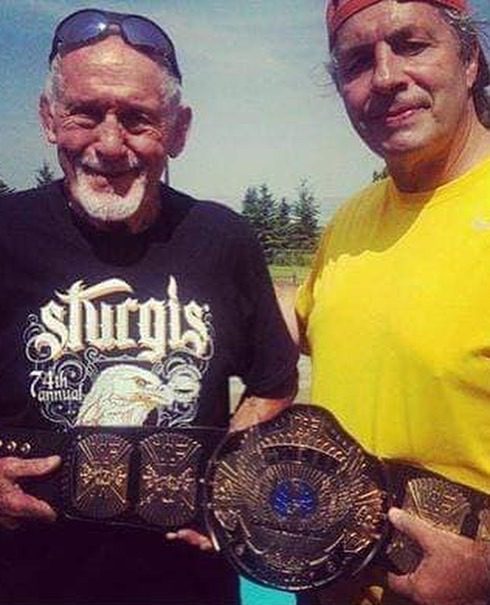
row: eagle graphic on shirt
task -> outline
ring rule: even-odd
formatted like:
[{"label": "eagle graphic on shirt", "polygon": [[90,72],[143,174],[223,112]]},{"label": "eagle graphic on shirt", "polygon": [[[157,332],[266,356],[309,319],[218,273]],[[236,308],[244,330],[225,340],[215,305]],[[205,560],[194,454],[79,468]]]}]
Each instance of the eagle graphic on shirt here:
[{"label": "eagle graphic on shirt", "polygon": [[89,286],[79,279],[65,291],[55,293],[55,297],[42,306],[39,313],[30,315],[24,335],[26,357],[33,367],[30,373],[30,395],[40,403],[41,413],[51,421],[66,426],[140,426],[146,423],[161,426],[184,426],[195,418],[203,377],[214,354],[214,332],[208,304],[192,300],[184,302],[180,299],[176,279],[171,275],[163,298],[140,301],[132,296],[134,289],[124,280],[113,278]]}]

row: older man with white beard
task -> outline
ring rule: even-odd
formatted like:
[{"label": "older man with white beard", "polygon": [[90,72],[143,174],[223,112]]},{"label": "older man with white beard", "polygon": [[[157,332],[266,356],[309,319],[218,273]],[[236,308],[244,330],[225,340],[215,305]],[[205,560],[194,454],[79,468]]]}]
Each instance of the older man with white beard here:
[{"label": "older man with white beard", "polygon": [[[158,25],[144,17],[89,9],[70,14],[56,29],[50,59],[50,72],[39,107],[46,138],[56,146],[64,178],[46,187],[2,198],[0,213],[0,285],[2,308],[0,323],[0,424],[68,433],[80,425],[137,425],[160,427],[212,426],[235,430],[269,418],[287,405],[295,389],[297,353],[281,319],[260,248],[241,218],[217,203],[197,201],[159,182],[169,160],[182,153],[192,114],[181,98],[181,77],[172,41]],[[206,537],[187,529],[168,536],[174,542],[166,543],[163,535],[59,520],[52,505],[29,494],[25,479],[41,481],[60,465],[60,457],[21,459],[12,448],[0,460],[0,524],[1,530],[0,601],[8,604],[146,603],[230,605],[238,600],[236,577],[217,554],[200,552],[210,546]],[[242,402],[230,423],[228,381],[231,375],[239,375],[246,386]]]}]

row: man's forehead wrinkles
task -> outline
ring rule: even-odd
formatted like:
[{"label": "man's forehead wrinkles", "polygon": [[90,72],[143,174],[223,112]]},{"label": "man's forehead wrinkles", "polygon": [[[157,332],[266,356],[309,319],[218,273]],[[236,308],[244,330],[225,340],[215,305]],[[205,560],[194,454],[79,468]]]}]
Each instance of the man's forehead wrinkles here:
[{"label": "man's forehead wrinkles", "polygon": [[[73,74],[77,76],[82,72],[84,77],[94,80],[105,78],[109,79],[117,83],[121,81],[126,81],[129,75],[134,73],[135,66],[131,62],[121,60],[115,61],[105,61],[95,58],[87,60],[82,57],[76,57],[74,61],[62,64],[62,73],[64,77],[68,77]],[[158,72],[155,69],[155,74]]]},{"label": "man's forehead wrinkles", "polygon": [[342,54],[347,52],[367,50],[380,41],[389,41],[394,38],[399,37],[406,34],[407,30],[411,30],[411,28],[404,27],[400,28],[386,30],[385,28],[381,28],[379,24],[375,24],[370,28],[364,28],[352,33],[345,37],[340,37],[336,45],[336,52]]},{"label": "man's forehead wrinkles", "polygon": [[338,58],[346,58],[350,56],[355,55],[367,53],[372,51],[373,45],[372,43],[354,43],[350,44],[347,44],[343,46],[339,46],[335,51],[335,56]]},{"label": "man's forehead wrinkles", "polygon": [[107,97],[99,95],[93,96],[85,94],[79,95],[67,93],[63,100],[63,105],[68,111],[88,109],[94,109],[102,111],[107,111],[114,110],[117,112],[130,110],[147,113],[159,113],[161,109],[160,103],[156,103],[143,97]]},{"label": "man's forehead wrinkles", "polygon": [[132,103],[149,104],[161,98],[161,89],[165,83],[160,71],[151,72],[145,76],[143,72],[139,71],[139,76],[135,76],[135,66],[127,65],[123,68],[107,66],[86,65],[83,61],[79,64],[77,60],[78,66],[70,63],[62,64],[61,72],[62,80],[62,87],[61,92],[65,101],[69,100],[89,102],[99,98],[101,103],[115,100]]},{"label": "man's forehead wrinkles", "polygon": [[127,73],[133,73],[135,68],[150,70],[156,72],[160,71],[159,66],[151,59],[124,42],[119,36],[109,36],[111,37],[91,45],[85,46],[67,53],[62,60],[62,69],[77,70],[81,68],[87,73],[99,74],[106,74],[112,77],[122,77]]},{"label": "man's forehead wrinkles", "polygon": [[422,36],[432,40],[436,38],[432,29],[432,22],[427,22],[427,20],[414,18],[407,22],[405,17],[402,23],[400,18],[393,18],[392,14],[387,19],[384,14],[383,19],[370,21],[368,20],[360,22],[356,28],[352,28],[348,30],[348,35],[342,35],[341,31],[333,50],[336,54],[344,52],[371,46],[379,41],[386,41],[390,43],[398,40],[416,36]]},{"label": "man's forehead wrinkles", "polygon": [[370,41],[364,41],[362,40],[358,43],[354,42],[349,48],[367,47],[371,46],[375,42],[384,40],[388,42],[393,42],[397,40],[410,38],[416,36],[422,36],[428,38],[434,38],[434,35],[426,28],[415,25],[404,26],[386,32],[380,32],[380,34],[377,38]]}]

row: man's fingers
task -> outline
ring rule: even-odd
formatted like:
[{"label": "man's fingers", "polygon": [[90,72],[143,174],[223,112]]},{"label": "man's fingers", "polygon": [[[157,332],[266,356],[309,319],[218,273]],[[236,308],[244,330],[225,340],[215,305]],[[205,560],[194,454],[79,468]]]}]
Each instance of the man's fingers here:
[{"label": "man's fingers", "polygon": [[10,490],[6,491],[1,495],[0,502],[0,508],[2,516],[16,520],[30,518],[36,519],[48,522],[52,522],[56,520],[57,514],[48,503],[35,497],[25,493],[19,486],[13,486]]},{"label": "man's fingers", "polygon": [[208,551],[213,550],[213,545],[210,539],[206,536],[194,530],[190,529],[181,529],[176,532],[168,532],[165,537],[169,540],[181,540],[189,544],[197,547],[204,551]]},{"label": "man's fingers", "polygon": [[411,538],[416,541],[425,552],[429,551],[434,536],[434,532],[438,532],[432,526],[414,515],[400,509],[392,507],[389,511],[388,515],[390,521],[394,527]]},{"label": "man's fingers", "polygon": [[279,399],[270,399],[257,396],[250,396],[244,397],[235,413],[230,420],[229,431],[231,433],[243,430],[269,420],[273,418],[291,404],[294,393],[291,396]]},{"label": "man's fingers", "polygon": [[57,517],[56,513],[48,503],[24,492],[18,483],[19,479],[46,475],[59,467],[61,460],[59,456],[52,456],[27,460],[14,457],[0,458],[0,526],[11,530],[18,526],[19,520],[30,518],[52,523]]},{"label": "man's fingers", "polygon": [[412,574],[407,574],[403,576],[400,576],[393,573],[388,573],[388,584],[391,590],[392,590],[403,596],[411,597],[413,593],[413,587]]},{"label": "man's fingers", "polygon": [[6,498],[1,503],[2,515],[0,515],[0,526],[5,529],[12,530],[17,529],[21,524],[22,520],[31,519],[49,523],[54,522],[57,518],[57,513],[45,502],[22,493],[16,498]]},{"label": "man's fingers", "polygon": [[61,460],[60,456],[55,455],[42,458],[25,459],[10,457],[0,459],[0,475],[8,479],[15,479],[25,477],[42,476],[54,471],[61,464]]},{"label": "man's fingers", "polygon": [[49,522],[53,522],[57,519],[57,515],[53,508],[48,503],[44,501],[24,493],[23,494],[24,498],[20,505],[16,516],[23,518],[35,518],[42,521]]}]

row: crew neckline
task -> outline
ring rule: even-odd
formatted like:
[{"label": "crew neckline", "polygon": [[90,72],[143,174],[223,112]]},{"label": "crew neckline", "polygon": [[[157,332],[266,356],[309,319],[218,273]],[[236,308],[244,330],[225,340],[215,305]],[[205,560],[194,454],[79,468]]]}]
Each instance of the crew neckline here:
[{"label": "crew neckline", "polygon": [[461,189],[465,187],[465,182],[479,180],[490,172],[490,155],[462,175],[451,181],[431,190],[413,193],[400,191],[391,177],[390,177],[387,184],[388,198],[391,204],[397,205],[409,209],[415,209],[420,210],[420,206],[430,207],[450,200],[460,196]]},{"label": "crew neckline", "polygon": [[160,240],[163,235],[168,236],[165,230],[165,207],[166,191],[163,185],[160,190],[160,211],[156,220],[146,229],[140,232],[132,233],[126,230],[104,230],[98,229],[83,218],[70,206],[64,189],[63,180],[60,179],[52,184],[56,187],[56,195],[48,196],[48,200],[51,218],[68,237],[75,238],[84,245],[90,247],[91,243],[104,240],[139,241],[146,241]]}]

